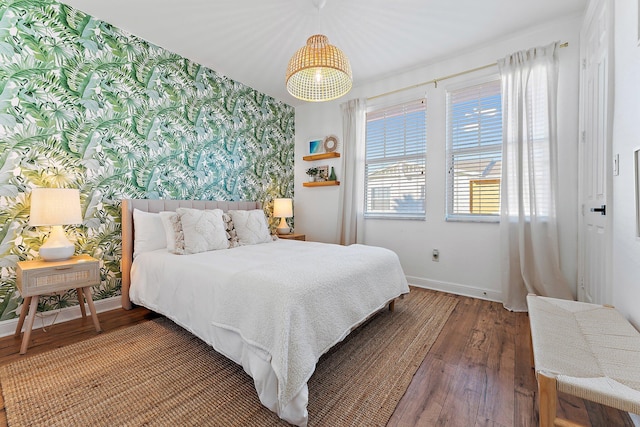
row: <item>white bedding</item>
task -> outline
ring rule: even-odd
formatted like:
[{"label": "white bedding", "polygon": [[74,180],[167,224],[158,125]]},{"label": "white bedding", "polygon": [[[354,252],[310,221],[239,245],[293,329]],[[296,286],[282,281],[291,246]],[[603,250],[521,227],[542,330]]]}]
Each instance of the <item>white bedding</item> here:
[{"label": "white bedding", "polygon": [[140,254],[132,265],[130,297],[132,301],[167,316],[211,345],[218,351],[243,366],[246,372],[253,377],[261,402],[284,419],[296,425],[306,425],[308,392],[306,385],[320,356],[349,333],[353,328],[392,299],[410,291],[396,254],[386,249],[360,245],[343,246],[290,240],[279,240],[275,242],[188,255],[175,255],[163,250]]}]

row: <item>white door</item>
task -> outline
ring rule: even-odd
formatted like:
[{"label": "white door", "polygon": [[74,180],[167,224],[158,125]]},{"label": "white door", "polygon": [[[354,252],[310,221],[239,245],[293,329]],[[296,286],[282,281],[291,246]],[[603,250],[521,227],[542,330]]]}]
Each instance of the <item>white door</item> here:
[{"label": "white door", "polygon": [[611,237],[610,208],[612,167],[611,162],[611,132],[613,75],[612,68],[612,30],[613,0],[595,0],[590,3],[583,25],[581,37],[581,54],[582,68],[581,72],[580,129],[581,133],[580,154],[580,193],[581,213],[579,224],[579,269],[578,300],[602,304],[611,302]]}]

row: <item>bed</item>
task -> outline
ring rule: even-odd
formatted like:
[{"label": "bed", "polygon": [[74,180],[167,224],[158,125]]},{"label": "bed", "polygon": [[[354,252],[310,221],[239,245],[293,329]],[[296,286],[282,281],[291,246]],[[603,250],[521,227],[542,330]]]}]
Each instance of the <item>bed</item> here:
[{"label": "bed", "polygon": [[258,202],[233,202],[174,200],[122,200],[122,307],[129,310],[133,303],[144,306],[167,317],[209,344],[217,351],[239,364],[253,379],[261,403],[291,424],[302,426],[307,425],[308,381],[320,356],[346,337],[351,331],[370,317],[388,306],[391,310],[395,299],[410,291],[396,254],[386,249],[361,245],[344,246],[284,239],[186,255],[177,255],[163,248],[138,253],[134,261],[135,235],[134,212],[173,212],[180,208],[207,210],[219,209],[234,213],[261,209]]}]

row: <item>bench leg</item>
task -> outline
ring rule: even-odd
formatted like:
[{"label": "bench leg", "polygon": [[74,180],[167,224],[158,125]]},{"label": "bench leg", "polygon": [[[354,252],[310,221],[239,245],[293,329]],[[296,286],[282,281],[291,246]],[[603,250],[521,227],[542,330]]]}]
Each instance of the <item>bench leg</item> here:
[{"label": "bench leg", "polygon": [[532,369],[535,369],[535,362],[533,346],[533,340],[531,330],[529,327],[529,338],[530,350],[529,354],[530,358],[530,365]]},{"label": "bench leg", "polygon": [[539,394],[539,423],[540,427],[553,427],[557,411],[557,388],[556,379],[546,376],[539,372],[537,377]]}]

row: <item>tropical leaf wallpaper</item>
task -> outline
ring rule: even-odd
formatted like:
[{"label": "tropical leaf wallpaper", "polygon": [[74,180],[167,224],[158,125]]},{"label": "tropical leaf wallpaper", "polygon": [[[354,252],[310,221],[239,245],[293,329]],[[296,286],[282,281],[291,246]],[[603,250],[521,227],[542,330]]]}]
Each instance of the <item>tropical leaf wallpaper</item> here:
[{"label": "tropical leaf wallpaper", "polygon": [[[67,233],[76,243],[76,252],[89,254],[101,260],[101,285],[94,287],[94,300],[119,295],[121,241],[119,201],[124,198],[153,198],[263,201],[268,208],[273,197],[293,197],[294,109],[235,81],[72,8],[51,0],[0,0],[0,321],[13,318],[22,301],[15,287],[15,267],[17,261],[35,258],[48,230],[28,226],[31,189],[35,187],[80,188],[84,224],[67,228]],[[41,311],[77,304],[75,292],[50,296],[41,303]]]}]

